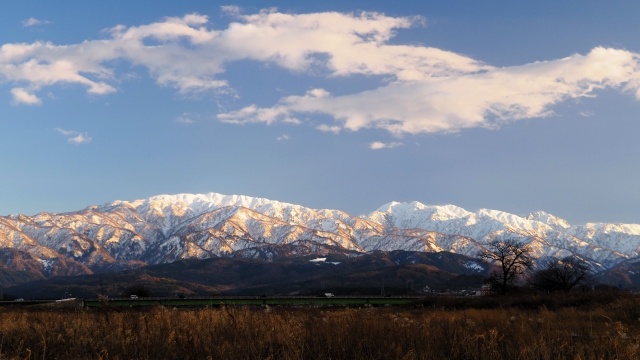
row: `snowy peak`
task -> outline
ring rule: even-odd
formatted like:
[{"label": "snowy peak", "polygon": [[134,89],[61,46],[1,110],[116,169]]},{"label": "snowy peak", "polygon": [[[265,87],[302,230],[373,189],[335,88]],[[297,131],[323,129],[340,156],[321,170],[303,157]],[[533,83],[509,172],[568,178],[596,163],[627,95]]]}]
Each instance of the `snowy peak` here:
[{"label": "snowy peak", "polygon": [[468,216],[471,213],[464,209],[453,205],[436,206],[426,205],[416,201],[408,203],[392,202],[384,205],[378,208],[374,213],[385,213],[392,214],[400,218],[406,218],[416,214],[416,213],[429,218],[432,220],[446,220]]},{"label": "snowy peak", "polygon": [[413,228],[427,229],[432,222],[444,222],[464,218],[470,215],[471,213],[459,207],[453,205],[437,206],[426,205],[415,201],[408,203],[392,202],[382,206],[368,216],[369,219],[390,226],[408,229]]},{"label": "snowy peak", "polygon": [[425,205],[418,202],[403,203],[397,202],[392,202],[381,207],[367,217],[379,221],[383,220],[393,226],[405,228],[418,228],[434,230],[445,225],[456,228],[465,226],[484,227],[533,231],[545,231],[551,228],[567,229],[571,226],[564,220],[543,212],[537,212],[525,217],[501,211],[489,209],[479,209],[474,213],[453,205],[435,206]]},{"label": "snowy peak", "polygon": [[550,226],[556,229],[567,229],[572,226],[565,220],[547,213],[543,211],[538,211],[529,214],[526,218],[528,220],[541,222]]},{"label": "snowy peak", "polygon": [[589,224],[572,226],[564,220],[544,212],[534,212],[525,217],[497,210],[483,209],[472,212],[453,205],[426,205],[419,202],[392,202],[382,206],[367,216],[353,216],[341,210],[317,209],[257,197],[209,193],[195,194],[161,195],[133,201],[116,201],[105,205],[88,207],[81,211],[61,214],[41,213],[32,217],[22,215],[0,217],[0,248],[27,252],[40,262],[68,258],[92,269],[107,265],[124,267],[132,263],[162,263],[183,259],[265,253],[259,249],[287,246],[291,249],[297,246],[363,253],[379,250],[388,251],[398,250],[430,252],[445,251],[468,255],[476,254],[488,242],[494,240],[513,239],[529,244],[535,255],[543,258],[577,255],[599,266],[607,268],[640,255],[640,224]]},{"label": "snowy peak", "polygon": [[98,207],[98,211],[108,212],[116,208],[127,208],[132,209],[141,214],[147,214],[152,217],[161,215],[182,217],[191,215],[195,216],[221,208],[231,206],[242,207],[256,211],[283,221],[292,222],[302,222],[313,217],[350,217],[346,213],[336,210],[316,210],[297,205],[262,198],[239,195],[226,195],[214,193],[206,194],[193,194],[159,195],[146,199],[131,201],[118,201]]},{"label": "snowy peak", "polygon": [[253,197],[242,195],[226,195],[215,193],[209,193],[207,194],[189,194],[167,195],[161,195],[150,198],[144,202],[151,204],[159,204],[163,205],[179,203],[187,207],[196,213],[201,213],[222,207],[231,206],[239,206],[254,210],[277,209],[292,207],[296,207],[298,205],[289,204],[262,198]]}]

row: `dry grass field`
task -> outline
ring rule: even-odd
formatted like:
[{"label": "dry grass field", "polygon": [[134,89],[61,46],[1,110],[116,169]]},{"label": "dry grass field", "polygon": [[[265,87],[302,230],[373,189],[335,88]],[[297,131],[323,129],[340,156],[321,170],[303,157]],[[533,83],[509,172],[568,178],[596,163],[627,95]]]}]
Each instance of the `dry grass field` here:
[{"label": "dry grass field", "polygon": [[598,303],[578,302],[574,305],[550,306],[541,305],[534,309],[510,305],[506,307],[453,309],[441,304],[427,307],[405,308],[244,308],[240,307],[189,309],[153,308],[139,310],[119,309],[100,309],[0,308],[0,359],[640,359],[640,298],[620,295]]}]

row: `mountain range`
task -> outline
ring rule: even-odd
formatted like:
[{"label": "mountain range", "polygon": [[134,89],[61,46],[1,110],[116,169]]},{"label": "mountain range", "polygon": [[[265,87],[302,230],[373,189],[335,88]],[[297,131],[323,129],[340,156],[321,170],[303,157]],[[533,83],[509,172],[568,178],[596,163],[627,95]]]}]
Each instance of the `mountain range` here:
[{"label": "mountain range", "polygon": [[339,210],[316,209],[255,197],[211,193],[197,194],[162,195],[136,201],[119,201],[66,213],[40,213],[34,216],[14,215],[0,217],[0,283],[13,283],[40,278],[110,272],[155,264],[164,264],[186,259],[241,258],[269,260],[283,256],[341,254],[352,257],[376,251],[447,252],[474,257],[487,242],[498,239],[513,239],[529,244],[535,258],[541,261],[550,257],[577,256],[589,262],[596,271],[610,270],[621,264],[634,263],[640,252],[640,225],[593,223],[572,226],[565,220],[544,212],[536,212],[522,216],[494,210],[482,209],[472,212],[453,205],[435,206],[413,202],[407,203],[391,202],[366,215],[355,216]]}]

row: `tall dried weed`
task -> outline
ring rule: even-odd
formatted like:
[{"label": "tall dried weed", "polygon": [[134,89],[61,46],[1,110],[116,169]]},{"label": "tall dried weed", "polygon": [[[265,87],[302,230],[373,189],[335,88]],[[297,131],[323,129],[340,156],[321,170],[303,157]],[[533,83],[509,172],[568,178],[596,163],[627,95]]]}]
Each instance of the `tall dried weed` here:
[{"label": "tall dried weed", "polygon": [[328,308],[240,308],[230,307],[191,309],[155,308],[143,310],[103,309],[94,310],[28,309],[0,308],[0,359],[293,359],[640,359],[640,312],[638,299],[625,297],[599,306],[525,309],[515,307],[488,309],[415,308],[411,309],[381,308],[334,309]]}]

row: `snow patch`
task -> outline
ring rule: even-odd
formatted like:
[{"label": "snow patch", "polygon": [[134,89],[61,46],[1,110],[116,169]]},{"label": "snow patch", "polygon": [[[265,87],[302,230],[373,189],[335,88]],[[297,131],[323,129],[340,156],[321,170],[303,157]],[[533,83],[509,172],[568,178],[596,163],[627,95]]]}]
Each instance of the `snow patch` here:
[{"label": "snow patch", "polygon": [[39,259],[39,260],[42,264],[44,269],[46,272],[50,272],[51,271],[55,261],[50,259],[49,260],[45,259]]},{"label": "snow patch", "polygon": [[463,265],[465,268],[480,272],[484,270],[484,266],[476,262],[472,261],[467,261],[463,263]]}]

